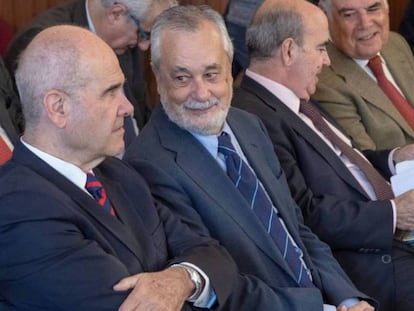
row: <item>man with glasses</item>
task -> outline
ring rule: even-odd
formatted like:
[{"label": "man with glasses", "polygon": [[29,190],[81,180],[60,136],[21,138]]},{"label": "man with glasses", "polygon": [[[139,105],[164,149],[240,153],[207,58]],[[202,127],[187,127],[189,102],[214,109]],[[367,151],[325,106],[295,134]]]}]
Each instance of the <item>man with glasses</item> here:
[{"label": "man with glasses", "polygon": [[[87,28],[102,38],[116,53],[126,80],[124,91],[127,97],[134,106],[134,115],[138,128],[142,128],[148,118],[151,106],[146,95],[146,86],[143,75],[142,56],[140,52],[148,49],[150,44],[149,39],[149,33],[156,17],[164,10],[178,3],[174,0],[121,0],[117,1],[109,0],[77,0],[63,6],[51,8],[39,16],[26,28],[14,38],[7,52],[5,61],[10,71],[14,72],[18,56],[26,47],[37,33],[50,26],[61,24],[73,24]],[[126,135],[127,143],[131,139]],[[126,134],[132,135],[126,130]]]}]

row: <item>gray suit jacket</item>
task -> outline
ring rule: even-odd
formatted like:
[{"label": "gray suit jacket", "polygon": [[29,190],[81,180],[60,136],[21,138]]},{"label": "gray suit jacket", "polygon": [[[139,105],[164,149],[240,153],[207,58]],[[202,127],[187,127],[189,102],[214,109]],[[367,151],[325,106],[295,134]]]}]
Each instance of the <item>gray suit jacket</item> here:
[{"label": "gray suit jacket", "polygon": [[[278,249],[252,211],[244,198],[212,156],[189,132],[180,128],[169,120],[160,104],[154,111],[148,124],[127,151],[125,157],[150,183],[153,194],[159,199],[167,203],[174,202],[174,211],[182,216],[190,225],[205,234],[210,234],[221,242],[230,252],[244,277],[242,281],[244,305],[244,310],[322,310],[323,296],[329,303],[337,305],[343,300],[350,297],[365,297],[362,293],[358,292],[334,259],[328,246],[322,242],[304,225],[300,210],[291,197],[284,173],[273,151],[273,147],[261,122],[250,114],[231,108],[227,120],[251,166],[255,171],[286,224],[289,231],[304,253],[304,259],[307,265],[311,269],[314,282],[321,292],[316,288],[300,288],[297,282]],[[204,225],[208,228],[209,232],[205,232]]]},{"label": "gray suit jacket", "polygon": [[[352,139],[355,146],[362,150],[377,150],[390,149],[414,142],[414,132],[373,79],[365,72],[350,58],[345,55],[330,43],[328,47],[328,52],[331,59],[331,65],[323,69],[314,98],[318,100],[321,108],[331,115],[341,126]],[[382,49],[381,54],[385,60],[390,71],[402,92],[410,104],[414,105],[414,90],[413,86],[414,76],[414,59],[409,47],[402,37],[395,33],[390,33],[389,39]]]}]

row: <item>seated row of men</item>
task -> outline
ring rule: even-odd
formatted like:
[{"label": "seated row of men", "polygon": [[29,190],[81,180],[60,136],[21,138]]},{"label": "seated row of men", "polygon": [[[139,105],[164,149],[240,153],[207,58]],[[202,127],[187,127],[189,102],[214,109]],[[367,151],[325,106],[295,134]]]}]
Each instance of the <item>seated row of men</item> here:
[{"label": "seated row of men", "polygon": [[[390,176],[394,163],[414,158],[413,146],[408,145],[392,151],[363,151],[378,170],[351,146],[351,141],[309,101],[316,89],[317,75],[330,61],[326,47],[329,35],[327,16],[317,7],[302,0],[293,1],[267,0],[257,13],[247,33],[250,64],[240,88],[233,93],[233,81],[231,76],[232,44],[220,15],[207,7],[175,6],[163,12],[156,20],[151,33],[151,58],[161,102],[154,110],[148,123],[127,149],[123,161],[111,157],[124,151],[124,122],[134,111],[124,94],[125,77],[112,50],[91,32],[72,26],[54,26],[39,33],[22,54],[15,74],[26,123],[22,140],[16,140],[13,156],[0,170],[0,243],[2,247],[0,285],[4,307],[13,310],[114,310],[166,310],[197,307],[227,310],[328,310],[336,307],[347,310],[410,310],[412,305],[413,248],[395,232],[414,230],[412,206],[414,191],[394,197],[389,184],[381,175]],[[366,14],[387,14],[386,1],[331,1],[335,5],[347,3],[340,11],[346,19]],[[378,39],[376,32],[362,39]]]}]

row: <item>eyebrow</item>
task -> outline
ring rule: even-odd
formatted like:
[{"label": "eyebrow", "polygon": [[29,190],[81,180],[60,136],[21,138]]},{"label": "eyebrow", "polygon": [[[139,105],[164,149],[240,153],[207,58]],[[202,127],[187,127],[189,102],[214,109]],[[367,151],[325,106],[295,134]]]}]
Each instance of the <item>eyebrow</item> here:
[{"label": "eyebrow", "polygon": [[118,89],[122,87],[122,83],[116,83],[118,84],[114,84],[110,86],[102,92],[100,96],[101,98],[105,97],[105,96],[113,91]]},{"label": "eyebrow", "polygon": [[[351,11],[355,11],[359,10],[356,8],[344,7],[338,10],[339,15],[340,14]],[[378,1],[363,9],[368,10],[374,8],[380,7],[382,3],[381,1]]]}]

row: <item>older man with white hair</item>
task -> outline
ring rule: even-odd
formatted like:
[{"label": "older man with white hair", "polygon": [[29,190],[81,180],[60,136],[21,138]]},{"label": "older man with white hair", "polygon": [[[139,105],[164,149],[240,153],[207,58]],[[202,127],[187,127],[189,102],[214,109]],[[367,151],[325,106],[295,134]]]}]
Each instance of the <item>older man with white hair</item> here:
[{"label": "older man with white hair", "polygon": [[327,48],[331,61],[331,65],[325,68],[320,76],[318,87],[314,97],[319,101],[322,108],[334,117],[351,138],[356,147],[362,150],[377,150],[390,149],[414,142],[414,90],[411,85],[414,78],[414,61],[412,53],[406,41],[399,35],[389,31],[389,9],[387,0],[321,0],[320,5],[326,13],[328,18],[330,34],[330,43]]}]

